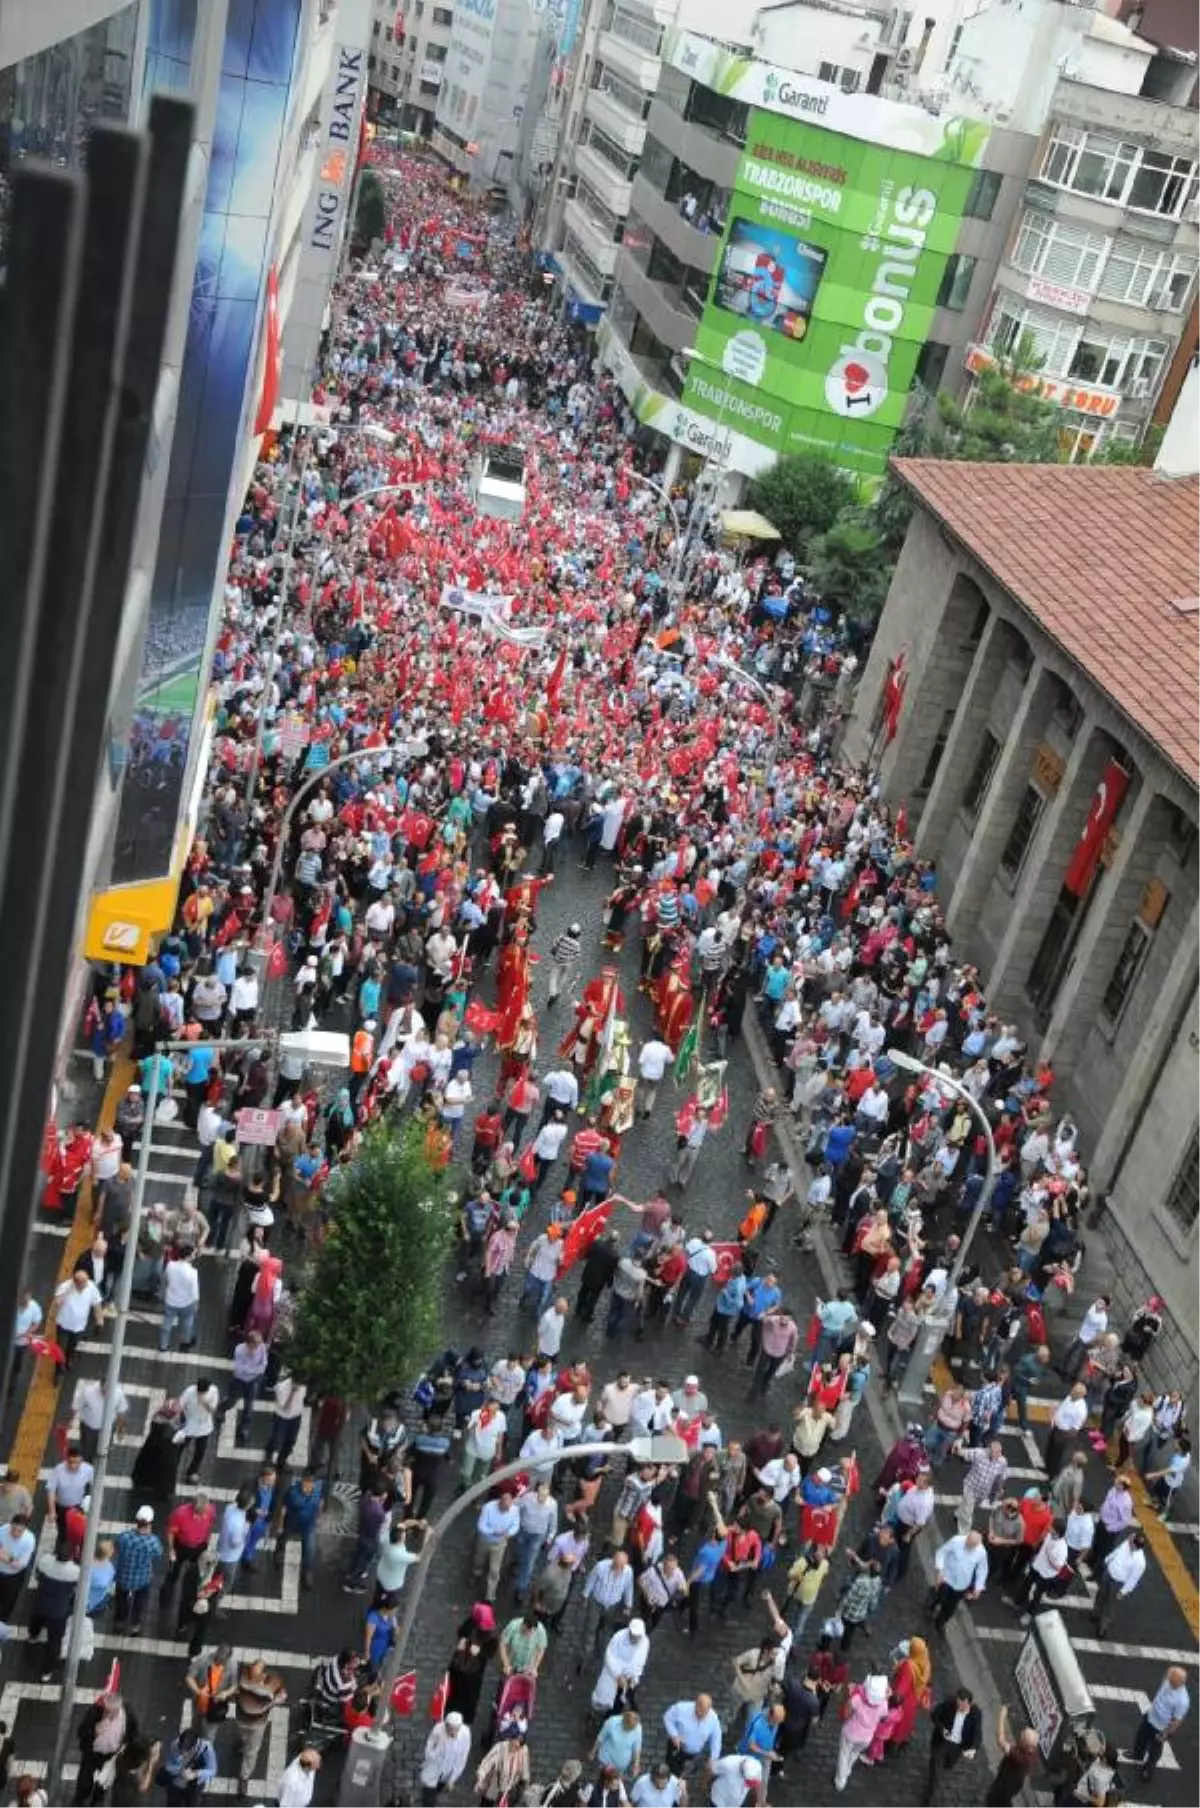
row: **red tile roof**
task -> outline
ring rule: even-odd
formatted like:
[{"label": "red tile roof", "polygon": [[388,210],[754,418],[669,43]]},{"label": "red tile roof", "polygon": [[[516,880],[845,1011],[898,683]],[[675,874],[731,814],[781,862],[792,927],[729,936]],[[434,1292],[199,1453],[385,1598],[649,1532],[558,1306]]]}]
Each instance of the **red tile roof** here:
[{"label": "red tile roof", "polygon": [[1200,616],[1197,612],[1200,479],[1167,479],[1146,468],[973,463],[901,457],[892,466],[921,502],[1194,786],[1200,776]]}]

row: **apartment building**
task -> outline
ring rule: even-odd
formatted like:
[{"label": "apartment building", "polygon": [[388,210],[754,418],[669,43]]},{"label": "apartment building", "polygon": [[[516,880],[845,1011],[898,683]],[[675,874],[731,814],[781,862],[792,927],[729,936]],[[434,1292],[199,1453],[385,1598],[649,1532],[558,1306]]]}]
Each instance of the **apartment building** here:
[{"label": "apartment building", "polygon": [[1040,363],[1041,390],[1061,407],[1064,448],[1073,460],[1087,459],[1106,444],[1140,444],[1188,328],[1200,262],[1195,53],[1156,44],[1117,20],[1054,0],[998,0],[964,25],[950,76],[950,91],[987,118],[1000,118],[1035,138],[1016,220],[998,267],[982,333],[965,355],[968,374],[1026,340]]},{"label": "apartment building", "polygon": [[428,0],[373,0],[372,36],[369,56],[372,117],[428,139],[432,135],[435,111],[449,51],[453,18],[453,4],[434,4]]}]

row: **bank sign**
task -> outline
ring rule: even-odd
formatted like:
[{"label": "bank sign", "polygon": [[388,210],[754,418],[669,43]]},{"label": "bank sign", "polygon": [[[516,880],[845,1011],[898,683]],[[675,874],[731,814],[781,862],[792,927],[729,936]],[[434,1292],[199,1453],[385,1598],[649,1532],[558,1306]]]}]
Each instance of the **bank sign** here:
[{"label": "bank sign", "polygon": [[335,44],[328,80],[321,104],[320,166],[305,225],[304,246],[308,256],[327,262],[330,272],[338,251],[343,210],[349,199],[357,153],[367,66],[366,51],[353,43]]},{"label": "bank sign", "polygon": [[[756,440],[778,454],[812,449],[867,477],[879,477],[904,414],[919,355],[932,323],[938,291],[957,237],[983,135],[967,122],[928,122],[940,133],[927,153],[874,142],[765,109],[753,109],[703,316],[682,400],[688,408]],[[855,99],[829,90],[831,105]]]}]

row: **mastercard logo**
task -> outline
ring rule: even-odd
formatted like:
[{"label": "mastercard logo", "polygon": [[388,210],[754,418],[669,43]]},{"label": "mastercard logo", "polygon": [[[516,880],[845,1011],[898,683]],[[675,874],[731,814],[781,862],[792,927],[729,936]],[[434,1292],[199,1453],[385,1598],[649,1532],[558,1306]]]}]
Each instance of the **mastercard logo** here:
[{"label": "mastercard logo", "polygon": [[828,372],[825,381],[825,397],[830,409],[846,418],[865,418],[874,414],[884,402],[888,393],[887,369],[884,363],[873,355],[855,348],[844,353]]}]

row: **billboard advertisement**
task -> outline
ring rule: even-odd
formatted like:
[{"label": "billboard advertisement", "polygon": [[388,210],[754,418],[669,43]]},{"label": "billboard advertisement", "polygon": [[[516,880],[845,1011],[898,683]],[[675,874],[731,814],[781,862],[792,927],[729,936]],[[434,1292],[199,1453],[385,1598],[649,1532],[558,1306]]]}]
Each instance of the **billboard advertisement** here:
[{"label": "billboard advertisement", "polygon": [[435,121],[466,140],[477,136],[481,100],[488,81],[497,16],[498,0],[455,0],[450,42],[444,65],[444,75],[435,111]]},{"label": "billboard advertisement", "polygon": [[[199,754],[210,623],[228,552],[233,513],[242,498],[230,496],[231,480],[255,402],[271,245],[271,225],[289,110],[304,0],[230,0],[201,228],[169,468],[138,688],[131,722],[120,724],[124,771],[111,881],[121,887],[168,875]],[[201,0],[151,0],[147,14],[146,91],[188,92]]]},{"label": "billboard advertisement", "polygon": [[[925,114],[929,150],[901,149],[758,108],[752,111],[721,243],[682,401],[688,410],[748,435],[777,454],[814,449],[867,478],[883,474],[889,447],[904,418],[909,388],[934,315],[937,293],[954,245],[985,131],[959,121],[944,123]],[[844,104],[859,99],[830,90],[829,99]],[[890,104],[863,96],[875,114]]]}]

